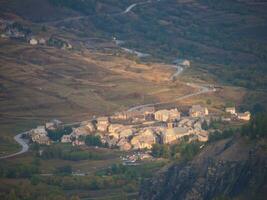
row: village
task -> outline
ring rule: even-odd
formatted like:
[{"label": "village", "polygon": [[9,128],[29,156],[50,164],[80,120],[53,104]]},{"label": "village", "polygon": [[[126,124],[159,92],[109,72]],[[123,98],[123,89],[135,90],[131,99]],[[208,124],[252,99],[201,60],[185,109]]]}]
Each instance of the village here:
[{"label": "village", "polygon": [[52,46],[57,48],[69,50],[72,49],[72,45],[68,42],[64,40],[61,38],[54,36],[53,35],[49,36],[46,34],[46,27],[44,26],[41,31],[37,35],[33,33],[33,31],[29,28],[16,21],[9,20],[5,20],[0,18],[0,36],[2,39],[11,40],[15,40],[23,42],[27,42],[30,45],[35,46],[39,45],[44,46]]},{"label": "village", "polygon": [[122,151],[128,151],[133,150],[139,153],[120,158],[127,163],[135,163],[136,160],[141,159],[151,158],[150,152],[154,144],[175,144],[182,138],[186,136],[189,138],[189,142],[194,141],[207,142],[209,138],[209,133],[214,130],[206,128],[213,120],[220,120],[225,122],[234,121],[246,121],[250,120],[250,112],[237,113],[235,107],[229,107],[225,108],[224,115],[218,116],[219,115],[210,114],[208,108],[200,105],[193,105],[186,114],[180,112],[177,108],[156,110],[154,106],[141,107],[141,108],[122,112],[118,112],[111,116],[96,117],[91,120],[81,122],[78,126],[72,127],[69,134],[64,134],[59,141],[53,141],[48,137],[48,132],[58,130],[64,126],[63,123],[58,120],[54,120],[45,124],[45,126],[39,126],[35,129],[29,131],[28,135],[33,142],[44,145],[49,145],[54,142],[69,143],[75,146],[80,146],[85,145],[85,139],[87,136],[91,136],[99,138],[102,144],[109,148],[116,148]]}]

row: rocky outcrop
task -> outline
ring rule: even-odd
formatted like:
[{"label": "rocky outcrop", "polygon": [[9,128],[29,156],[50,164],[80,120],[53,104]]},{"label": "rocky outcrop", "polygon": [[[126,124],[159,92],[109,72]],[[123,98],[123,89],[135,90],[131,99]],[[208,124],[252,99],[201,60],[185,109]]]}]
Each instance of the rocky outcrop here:
[{"label": "rocky outcrop", "polygon": [[266,151],[259,145],[249,144],[242,138],[235,138],[233,139],[228,139],[209,146],[190,162],[186,163],[173,164],[173,165],[153,179],[145,182],[142,186],[140,194],[140,199],[147,200],[175,199],[196,200],[210,200],[219,197],[237,197],[243,199],[263,199],[266,197],[267,177],[267,160]]}]

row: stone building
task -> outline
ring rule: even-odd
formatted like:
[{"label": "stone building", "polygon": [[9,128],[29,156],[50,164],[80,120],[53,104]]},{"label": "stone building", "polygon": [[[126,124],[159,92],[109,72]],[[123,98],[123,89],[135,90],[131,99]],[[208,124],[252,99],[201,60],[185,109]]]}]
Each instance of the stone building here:
[{"label": "stone building", "polygon": [[71,143],[72,142],[71,138],[72,140],[72,135],[63,135],[61,139],[61,142],[64,143]]},{"label": "stone building", "polygon": [[101,117],[97,118],[97,130],[102,132],[106,132],[108,129],[109,123],[110,125],[109,118],[107,117]]},{"label": "stone building", "polygon": [[175,121],[175,120],[179,120],[180,118],[180,113],[177,109],[173,109],[169,110],[163,109],[165,110],[160,110],[155,112],[155,120],[160,121],[166,122],[170,120]]},{"label": "stone building", "polygon": [[134,136],[131,141],[131,145],[133,146],[133,149],[146,149],[144,148],[151,149],[152,147],[152,145],[156,143],[156,135],[155,135],[153,130],[151,129],[143,129],[137,134],[139,135]]},{"label": "stone building", "polygon": [[235,107],[227,107],[225,110],[226,113],[229,113],[235,115],[236,114],[236,110]]},{"label": "stone building", "polygon": [[246,121],[249,121],[251,117],[251,113],[249,111],[242,113],[238,113],[237,116],[238,119]]},{"label": "stone building", "polygon": [[199,106],[201,105],[193,105],[189,111],[190,118],[191,117],[204,117],[209,114],[208,109],[205,107]]},{"label": "stone building", "polygon": [[190,134],[189,130],[186,128],[180,127],[177,127],[173,128],[167,128],[165,132],[162,135],[162,140],[163,144],[170,144],[175,142],[180,138],[182,137]]}]

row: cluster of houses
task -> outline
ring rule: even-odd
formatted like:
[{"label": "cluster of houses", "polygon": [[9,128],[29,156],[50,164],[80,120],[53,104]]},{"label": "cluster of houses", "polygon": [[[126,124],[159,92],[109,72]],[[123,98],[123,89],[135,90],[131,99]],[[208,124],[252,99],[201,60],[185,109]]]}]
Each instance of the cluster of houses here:
[{"label": "cluster of houses", "polygon": [[[153,106],[149,107],[143,107],[138,109],[115,113],[113,116],[99,117],[92,120],[82,122],[78,127],[72,128],[71,134],[67,135],[63,135],[60,141],[63,143],[72,143],[73,146],[85,145],[84,138],[89,135],[98,136],[103,144],[111,148],[118,148],[123,151],[146,149],[151,149],[153,145],[157,143],[164,144],[171,144],[176,143],[180,139],[186,136],[190,141],[195,140],[206,142],[210,133],[202,128],[204,122],[209,125],[211,119],[207,108],[200,105],[193,105],[189,110],[187,116],[182,116],[177,108],[157,110]],[[39,126],[35,129],[31,130],[29,134],[33,142],[49,145],[51,142],[46,131],[51,130],[57,130],[61,125],[60,121],[55,120],[48,123],[44,126]],[[226,108],[225,112],[241,120],[250,120],[250,112],[240,113],[236,113],[235,108]]]},{"label": "cluster of houses", "polygon": [[52,140],[48,137],[48,131],[50,130],[55,131],[61,127],[62,123],[61,121],[55,119],[50,122],[46,123],[45,126],[36,126],[38,127],[29,131],[29,135],[32,141],[39,144],[49,145],[52,144]]},{"label": "cluster of houses", "polygon": [[10,20],[8,20],[0,19],[0,37],[6,39],[15,39],[23,41],[25,41],[31,45],[35,46],[36,45],[45,45],[57,47],[63,49],[72,49],[72,45],[68,42],[53,36],[49,38],[50,37],[45,38],[45,37],[38,36],[34,36],[31,30],[31,29],[28,28],[17,22]]},{"label": "cluster of houses", "polygon": [[30,29],[24,27],[20,24],[13,21],[9,20],[0,19],[0,28],[1,38],[21,39],[23,39],[23,40],[27,38],[31,31]]},{"label": "cluster of houses", "polygon": [[[72,143],[72,145],[85,145],[84,138],[88,135],[98,136],[103,144],[105,144],[110,147],[117,147],[121,150],[125,151],[133,149],[151,149],[154,143],[170,144],[175,142],[180,138],[187,135],[198,136],[193,138],[205,141],[208,139],[208,135],[206,131],[202,130],[201,125],[203,118],[209,113],[201,111],[207,109],[200,106],[197,107],[192,107],[190,111],[190,116],[185,117],[181,117],[181,114],[177,108],[168,110],[166,109],[156,111],[154,107],[146,107],[131,111],[116,113],[115,115],[108,117],[101,117],[88,121],[82,122],[79,127],[73,128],[71,134],[62,136],[61,141],[63,143]],[[47,123],[45,126],[40,126],[35,129],[31,130],[29,134],[33,142],[49,145],[51,142],[46,131],[51,130],[55,130],[60,126],[61,122],[55,121]]]},{"label": "cluster of houses", "polygon": [[231,116],[228,121],[230,121],[232,119],[236,119],[240,120],[249,121],[251,117],[251,113],[248,111],[247,111],[243,113],[239,112],[239,113],[236,112],[236,108],[234,107],[227,107],[225,110],[225,112],[230,114]]}]

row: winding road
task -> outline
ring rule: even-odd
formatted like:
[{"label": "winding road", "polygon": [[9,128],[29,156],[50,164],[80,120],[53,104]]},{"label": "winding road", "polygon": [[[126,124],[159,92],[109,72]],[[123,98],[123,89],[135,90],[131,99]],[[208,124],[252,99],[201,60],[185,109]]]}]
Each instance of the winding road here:
[{"label": "winding road", "polygon": [[[79,20],[85,19],[89,17],[96,16],[98,15],[94,14],[92,15],[88,15],[78,16],[68,17],[63,19],[47,22],[42,23],[40,24],[47,25],[54,25],[58,23],[74,21]],[[137,6],[143,5],[146,4],[152,3],[152,1],[150,0],[142,2],[132,4],[126,8],[122,12],[110,13],[103,13],[103,15],[114,16],[120,15],[124,15],[130,12],[134,8]]]},{"label": "winding road", "polygon": [[[178,97],[170,101],[155,103],[146,104],[142,105],[135,106],[129,109],[128,110],[128,111],[132,111],[141,109],[145,107],[161,105],[171,103],[188,98],[196,96],[207,93],[216,92],[216,89],[212,87],[208,87],[204,86],[194,83],[186,83],[186,85],[194,88],[198,89],[198,91],[193,93]],[[172,76],[171,79],[178,76],[182,73],[184,69],[180,66],[178,66],[180,65],[176,66],[177,70]]]},{"label": "winding road", "polygon": [[15,153],[0,157],[0,161],[1,159],[5,159],[17,156],[18,155],[22,154],[28,151],[29,150],[29,146],[27,142],[27,140],[26,142],[23,138],[22,140],[22,135],[25,134],[29,133],[27,131],[25,132],[20,133],[15,136],[14,135],[14,140],[22,146],[22,148],[19,152]]}]

